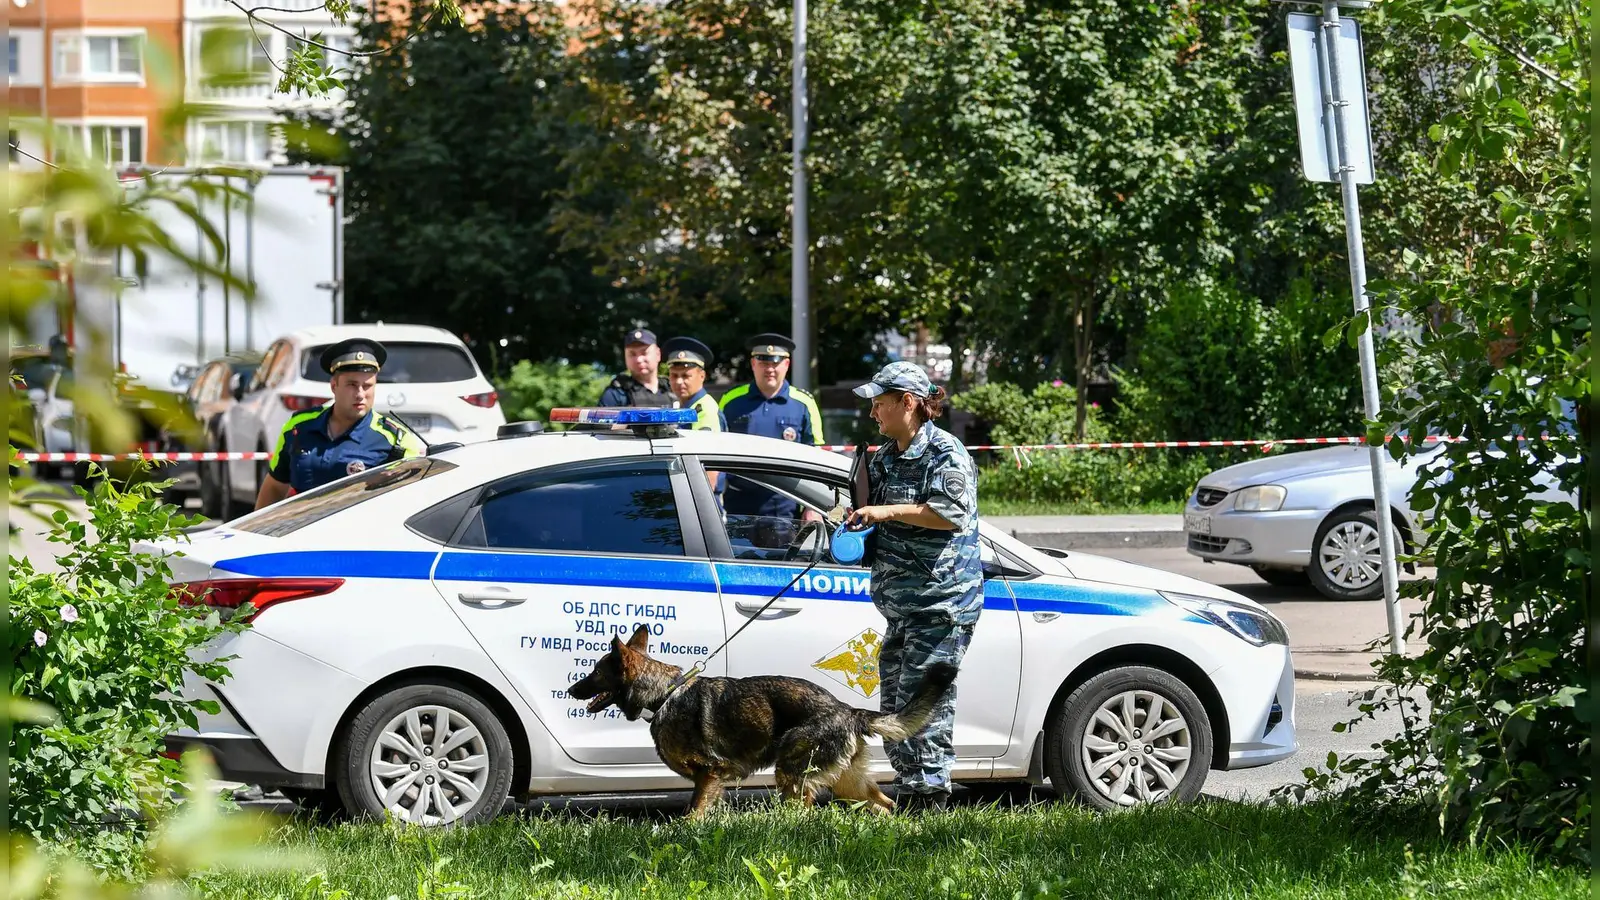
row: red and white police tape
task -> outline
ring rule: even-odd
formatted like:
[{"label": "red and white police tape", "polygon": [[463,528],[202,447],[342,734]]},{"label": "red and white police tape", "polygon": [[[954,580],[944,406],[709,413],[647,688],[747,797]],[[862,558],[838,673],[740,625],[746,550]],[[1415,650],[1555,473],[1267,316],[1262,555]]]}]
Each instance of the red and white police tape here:
[{"label": "red and white police tape", "polygon": [[[1179,441],[1093,442],[1018,445],[967,444],[968,451],[1009,451],[1014,453],[1038,450],[1085,450],[1237,447],[1261,447],[1266,453],[1276,446],[1330,444],[1360,444],[1366,442],[1363,436],[1277,439]],[[269,459],[267,452],[160,452],[138,453],[56,453],[22,452],[17,455],[22,462],[114,462],[141,459],[149,461],[252,461]],[[835,451],[859,450],[858,445],[844,444],[840,445],[820,445],[819,449]],[[1428,437],[1424,442],[1456,441],[1460,438]],[[878,448],[874,445],[868,447],[869,452]]]}]

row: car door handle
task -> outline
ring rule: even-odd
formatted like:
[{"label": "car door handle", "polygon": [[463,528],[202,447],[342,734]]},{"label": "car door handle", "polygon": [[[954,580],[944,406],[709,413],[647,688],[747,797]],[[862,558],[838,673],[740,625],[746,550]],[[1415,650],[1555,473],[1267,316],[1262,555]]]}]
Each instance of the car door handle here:
[{"label": "car door handle", "polygon": [[766,606],[765,602],[754,602],[736,601],[734,605],[736,610],[743,615],[765,619],[775,619],[787,617],[802,612],[802,607],[775,604],[771,606]]},{"label": "car door handle", "polygon": [[517,605],[527,601],[527,596],[514,595],[504,588],[489,588],[479,592],[458,592],[458,599],[464,604],[480,608],[498,608]]}]

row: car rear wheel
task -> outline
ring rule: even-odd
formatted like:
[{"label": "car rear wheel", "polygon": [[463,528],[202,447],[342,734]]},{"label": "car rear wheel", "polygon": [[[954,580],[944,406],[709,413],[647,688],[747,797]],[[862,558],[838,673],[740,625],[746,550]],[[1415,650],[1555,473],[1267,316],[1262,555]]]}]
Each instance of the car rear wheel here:
[{"label": "car rear wheel", "polygon": [[[1335,600],[1371,600],[1382,595],[1381,560],[1376,511],[1368,509],[1347,509],[1328,517],[1318,529],[1314,540],[1312,564],[1308,570],[1313,587],[1325,597]],[[1397,552],[1401,546],[1399,532],[1390,525]]]},{"label": "car rear wheel", "polygon": [[1102,672],[1078,687],[1064,700],[1047,725],[1045,770],[1057,792],[1105,811],[1157,803],[1194,800],[1202,789],[1212,756],[1212,731],[1202,703],[1188,686],[1168,672],[1146,666],[1125,666]]},{"label": "car rear wheel", "polygon": [[1252,566],[1253,571],[1264,581],[1271,585],[1283,587],[1304,587],[1310,583],[1310,577],[1306,570],[1300,569],[1277,568],[1264,566]]},{"label": "car rear wheel", "polygon": [[352,719],[340,747],[337,787],[344,806],[354,815],[375,818],[390,815],[401,821],[428,826],[479,823],[499,814],[509,793],[513,766],[512,748],[506,730],[492,710],[478,698],[458,688],[430,683],[404,686],[374,699]]}]

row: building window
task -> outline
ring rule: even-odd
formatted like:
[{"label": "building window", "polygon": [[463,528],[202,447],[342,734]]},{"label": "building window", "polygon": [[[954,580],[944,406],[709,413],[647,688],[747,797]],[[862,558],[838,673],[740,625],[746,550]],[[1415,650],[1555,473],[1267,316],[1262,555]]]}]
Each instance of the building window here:
[{"label": "building window", "polygon": [[8,52],[7,56],[8,68],[8,77],[13,78],[19,75],[20,71],[19,56],[20,58],[20,40],[16,35],[8,36]]},{"label": "building window", "polygon": [[143,78],[143,34],[101,35],[72,34],[57,36],[55,43],[55,76],[60,79],[91,81],[137,81]]},{"label": "building window", "polygon": [[270,34],[257,34],[246,28],[220,27],[205,30],[201,36],[199,70],[206,82],[219,84],[240,83],[257,84],[272,80],[274,68],[269,50],[272,38]]},{"label": "building window", "polygon": [[142,164],[145,160],[145,128],[141,125],[98,124],[94,125],[65,125],[63,140],[79,147],[91,160],[103,163],[113,168],[122,168]]},{"label": "building window", "polygon": [[287,38],[289,51],[292,56],[303,46],[309,46],[313,57],[326,67],[334,69],[351,69],[353,60],[349,55],[352,45],[352,36],[347,34],[336,34],[332,35],[312,35],[306,40],[295,38]]},{"label": "building window", "polygon": [[270,162],[272,151],[271,130],[267,122],[257,121],[214,121],[198,123],[198,160],[203,163],[257,164]]}]

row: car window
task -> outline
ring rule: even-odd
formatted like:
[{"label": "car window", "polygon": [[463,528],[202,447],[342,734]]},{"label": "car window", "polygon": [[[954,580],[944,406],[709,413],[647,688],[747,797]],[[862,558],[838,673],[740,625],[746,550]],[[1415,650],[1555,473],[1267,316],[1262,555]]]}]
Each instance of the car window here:
[{"label": "car window", "polygon": [[[477,377],[478,372],[471,358],[463,348],[448,344],[417,342],[384,342],[388,356],[378,376],[379,383],[438,383],[464,381]],[[302,377],[323,382],[330,376],[322,367],[320,357],[328,345],[317,345],[308,348],[303,355],[301,369]]]},{"label": "car window", "polygon": [[277,363],[279,357],[286,346],[284,342],[279,341],[270,346],[248,382],[248,393],[253,393],[267,385],[273,368]]},{"label": "car window", "polygon": [[457,543],[463,546],[488,549],[618,554],[685,555],[684,539],[667,460],[653,460],[606,468],[562,473],[533,473],[515,477],[489,488]]},{"label": "car window", "polygon": [[824,521],[829,532],[843,519],[849,500],[847,490],[812,477],[712,464],[706,465],[706,471],[717,479],[715,491],[734,558],[778,561],[808,558],[815,542],[808,537],[803,547],[792,548],[802,526],[808,520]]},{"label": "car window", "polygon": [[237,530],[275,537],[285,536],[334,514],[396,489],[454,469],[455,464],[431,457],[414,457],[365,471],[304,493],[297,494],[264,510],[254,513],[228,526]]}]

